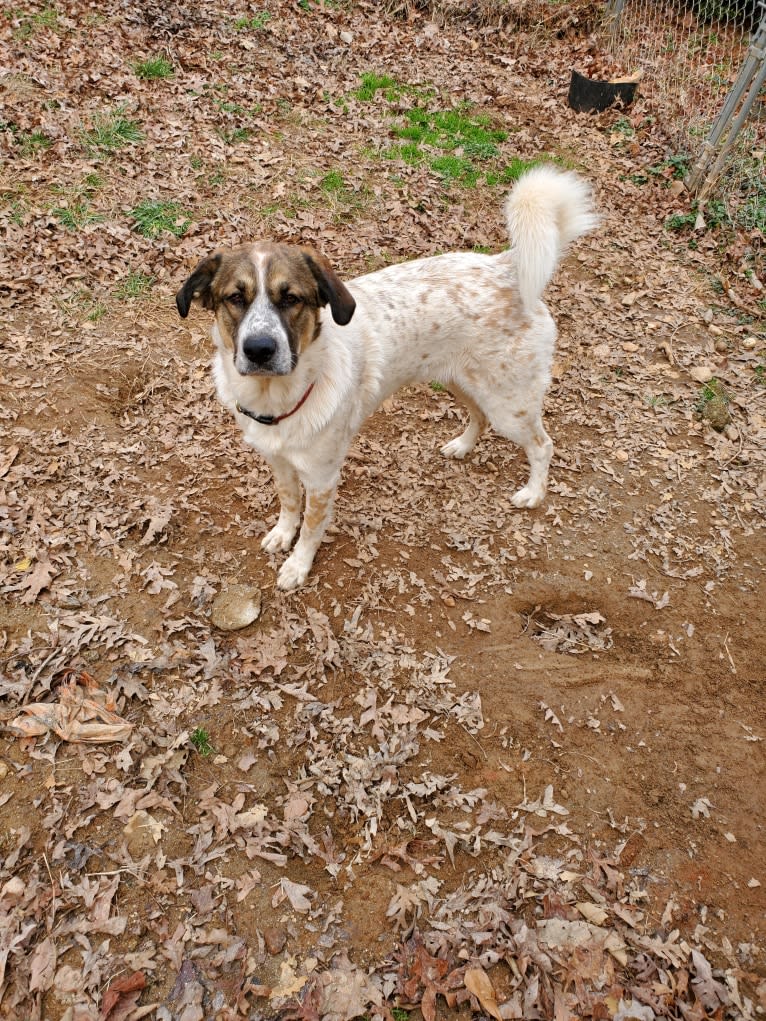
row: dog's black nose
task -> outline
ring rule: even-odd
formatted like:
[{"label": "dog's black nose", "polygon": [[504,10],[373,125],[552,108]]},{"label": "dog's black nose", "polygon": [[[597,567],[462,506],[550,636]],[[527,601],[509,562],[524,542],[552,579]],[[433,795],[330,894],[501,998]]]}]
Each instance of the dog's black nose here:
[{"label": "dog's black nose", "polygon": [[245,338],[242,345],[242,351],[245,356],[252,364],[263,365],[274,355],[277,346],[276,341],[272,336],[265,334],[259,334],[255,335],[250,335]]}]

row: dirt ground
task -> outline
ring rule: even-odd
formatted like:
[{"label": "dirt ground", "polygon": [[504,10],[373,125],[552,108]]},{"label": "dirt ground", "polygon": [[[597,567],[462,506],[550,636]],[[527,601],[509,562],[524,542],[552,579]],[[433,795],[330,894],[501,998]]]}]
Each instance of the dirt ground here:
[{"label": "dirt ground", "polygon": [[[656,108],[577,116],[564,104],[570,64],[595,48],[583,10],[538,27],[387,15],[376,4],[289,4],[276,0],[250,9],[31,7],[2,17],[5,169],[3,175],[1,543],[0,1015],[28,1019],[174,1019],[414,1017],[757,1019],[766,1013],[764,602],[764,307],[747,240],[675,235],[664,224],[690,201],[668,172],[640,185],[630,175],[662,164],[669,150]],[[208,313],[177,319],[172,296],[196,260],[217,247],[264,234],[315,244],[347,277],[399,259],[459,248],[503,246],[502,185],[446,179],[428,163],[382,155],[409,107],[478,109],[507,133],[495,163],[553,154],[591,178],[603,224],[568,257],[545,295],[561,331],[545,421],[555,443],[549,496],[538,511],[516,511],[508,499],[526,472],[521,452],[488,433],[465,462],[445,461],[438,448],[459,431],[462,412],[436,383],[398,393],[366,425],[347,462],[333,525],[305,589],[285,595],[273,585],[279,560],[259,551],[278,510],[271,478],[212,394]],[[210,621],[216,598],[239,583],[261,589],[261,616],[244,630],[224,632]],[[104,111],[118,109],[141,125],[141,137],[110,149],[84,135]],[[177,202],[172,228],[144,237],[129,213],[145,198]],[[141,79],[136,63],[161,52],[175,68],[166,79]],[[361,99],[358,83],[374,71],[395,83]],[[108,729],[76,740],[86,715]]]}]

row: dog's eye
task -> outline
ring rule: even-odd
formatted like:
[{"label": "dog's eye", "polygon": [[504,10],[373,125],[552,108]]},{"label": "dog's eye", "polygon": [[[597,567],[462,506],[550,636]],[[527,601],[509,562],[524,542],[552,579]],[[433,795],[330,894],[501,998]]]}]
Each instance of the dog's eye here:
[{"label": "dog's eye", "polygon": [[301,299],[297,296],[288,292],[282,296],[279,302],[279,307],[282,309],[290,308],[300,303]]},{"label": "dog's eye", "polygon": [[241,292],[234,292],[226,297],[226,302],[231,305],[240,308],[245,306],[245,299]]}]

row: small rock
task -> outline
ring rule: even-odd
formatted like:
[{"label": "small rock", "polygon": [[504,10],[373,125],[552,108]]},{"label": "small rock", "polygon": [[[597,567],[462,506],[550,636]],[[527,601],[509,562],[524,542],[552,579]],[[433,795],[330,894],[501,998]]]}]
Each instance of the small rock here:
[{"label": "small rock", "polygon": [[711,323],[714,317],[713,309],[706,309],[702,316],[703,321],[707,323]]},{"label": "small rock", "polygon": [[348,45],[351,45],[353,41],[353,34],[347,31],[340,31],[340,38],[342,42]]},{"label": "small rock", "polygon": [[615,456],[617,460],[621,463],[625,463],[629,460],[629,456],[627,452],[620,449],[615,452]]},{"label": "small rock", "polygon": [[628,353],[633,353],[639,351],[639,346],[632,342],[624,342],[622,345],[622,350]]},{"label": "small rock", "polygon": [[716,352],[720,354],[726,353],[728,349],[728,345],[725,339],[721,337],[721,338],[716,339],[714,347]]},{"label": "small rock", "polygon": [[753,336],[748,336],[743,340],[742,345],[745,350],[753,350],[757,345],[757,338]]},{"label": "small rock", "polygon": [[4,779],[7,775],[9,771],[9,768],[5,762],[0,761],[0,780]]},{"label": "small rock", "polygon": [[269,954],[274,956],[280,953],[286,944],[287,936],[286,931],[278,927],[265,927],[262,932],[266,949]]},{"label": "small rock", "polygon": [[214,601],[211,613],[211,621],[218,628],[225,631],[232,631],[242,629],[257,620],[261,611],[261,591],[258,586],[238,585],[233,585],[219,594]]},{"label": "small rock", "polygon": [[729,441],[736,442],[739,438],[739,432],[737,428],[733,425],[727,424],[724,430],[724,434]]},{"label": "small rock", "polygon": [[705,365],[693,367],[690,371],[691,378],[695,381],[702,384],[706,383],[712,379],[715,373],[713,367]]},{"label": "small rock", "polygon": [[708,330],[712,335],[719,336],[723,335],[723,330],[719,327],[711,323],[708,326]]}]

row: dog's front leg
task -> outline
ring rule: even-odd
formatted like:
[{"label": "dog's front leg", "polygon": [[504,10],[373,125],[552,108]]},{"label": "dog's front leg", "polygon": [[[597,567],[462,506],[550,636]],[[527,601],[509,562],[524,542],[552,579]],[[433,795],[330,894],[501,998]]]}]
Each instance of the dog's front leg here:
[{"label": "dog's front leg", "polygon": [[300,481],[297,473],[291,464],[283,458],[273,458],[270,463],[280,503],[279,517],[275,527],[271,529],[261,541],[261,547],[267,552],[274,553],[286,550],[291,546],[299,527],[302,494]]},{"label": "dog's front leg", "polygon": [[331,518],[339,474],[327,484],[318,486],[304,479],[306,491],[306,505],[299,538],[293,551],[278,573],[277,584],[281,590],[290,590],[301,586],[308,576],[314,557]]}]

